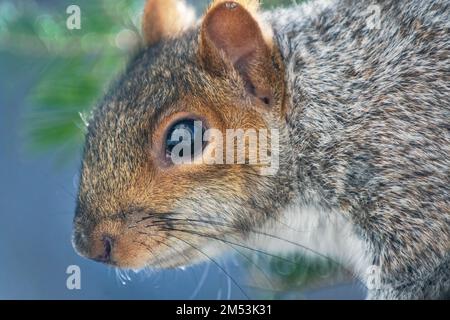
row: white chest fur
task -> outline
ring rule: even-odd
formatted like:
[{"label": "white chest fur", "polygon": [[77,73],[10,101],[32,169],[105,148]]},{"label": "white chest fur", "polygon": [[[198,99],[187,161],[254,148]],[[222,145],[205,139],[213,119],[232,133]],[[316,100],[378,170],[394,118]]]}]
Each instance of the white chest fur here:
[{"label": "white chest fur", "polygon": [[371,264],[366,244],[354,231],[353,225],[340,213],[309,206],[294,205],[283,212],[282,216],[273,219],[267,222],[265,226],[249,240],[249,245],[268,251],[279,254],[286,254],[290,252],[300,251],[306,254],[325,256],[332,259],[353,270],[355,274],[363,278]]}]

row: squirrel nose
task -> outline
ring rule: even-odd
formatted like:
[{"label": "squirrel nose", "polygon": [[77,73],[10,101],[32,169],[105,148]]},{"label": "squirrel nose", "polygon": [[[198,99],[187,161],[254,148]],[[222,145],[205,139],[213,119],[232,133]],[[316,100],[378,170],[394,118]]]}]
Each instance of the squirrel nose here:
[{"label": "squirrel nose", "polygon": [[112,253],[114,241],[113,241],[112,237],[108,236],[104,236],[96,241],[98,242],[96,243],[95,243],[92,249],[92,253],[91,255],[93,260],[98,262],[105,263],[112,263]]}]

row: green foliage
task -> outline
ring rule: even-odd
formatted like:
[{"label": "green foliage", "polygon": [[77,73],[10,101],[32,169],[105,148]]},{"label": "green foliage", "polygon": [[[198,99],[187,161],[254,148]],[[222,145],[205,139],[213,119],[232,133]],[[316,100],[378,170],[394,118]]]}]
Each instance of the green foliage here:
[{"label": "green foliage", "polygon": [[280,257],[260,255],[253,259],[247,259],[247,266],[250,276],[248,285],[253,288],[257,289],[257,293],[261,298],[268,299],[298,298],[302,298],[301,292],[306,288],[311,288],[318,287],[322,285],[329,285],[330,281],[344,281],[348,278],[348,274],[335,262],[329,259],[313,255],[307,256],[300,254],[288,254]]},{"label": "green foliage", "polygon": [[25,115],[26,144],[31,150],[42,152],[59,149],[62,156],[68,157],[76,152],[82,143],[85,127],[81,115],[88,113],[108,84],[125,64],[129,53],[119,43],[118,34],[124,30],[137,36],[138,32],[138,15],[143,1],[123,0],[114,1],[106,0],[91,1],[84,0],[77,2],[81,9],[82,26],[81,30],[69,30],[66,26],[67,15],[65,11],[68,4],[50,9],[36,6],[34,2],[24,1],[4,2],[0,4],[0,54],[13,54],[17,65],[26,62],[41,66],[42,73],[34,85],[27,99],[31,106]]},{"label": "green foliage", "polygon": [[306,0],[263,0],[262,3],[264,8],[270,8],[282,6],[287,6],[295,4],[298,4],[305,1]]}]

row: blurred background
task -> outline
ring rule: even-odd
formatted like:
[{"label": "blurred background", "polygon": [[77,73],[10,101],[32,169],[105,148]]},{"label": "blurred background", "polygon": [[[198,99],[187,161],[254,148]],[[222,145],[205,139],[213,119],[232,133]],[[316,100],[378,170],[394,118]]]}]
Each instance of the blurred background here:
[{"label": "blurred background", "polygon": [[[182,270],[156,271],[125,275],[113,269],[84,259],[76,255],[71,246],[71,231],[85,121],[92,107],[113,78],[123,69],[129,56],[140,40],[140,14],[144,4],[144,0],[39,0],[0,0],[0,260],[0,299],[236,299],[248,297],[254,299],[359,299],[364,297],[365,288],[337,265],[327,260],[308,258],[298,255],[276,258],[245,252],[225,257],[219,261],[221,268],[210,262]],[[70,30],[66,27],[67,9],[73,3],[81,8],[81,29]],[[81,268],[81,290],[70,290],[66,287],[67,269],[72,264]],[[262,5],[267,9],[291,4],[291,0],[265,0]],[[209,1],[190,0],[199,16]]]}]

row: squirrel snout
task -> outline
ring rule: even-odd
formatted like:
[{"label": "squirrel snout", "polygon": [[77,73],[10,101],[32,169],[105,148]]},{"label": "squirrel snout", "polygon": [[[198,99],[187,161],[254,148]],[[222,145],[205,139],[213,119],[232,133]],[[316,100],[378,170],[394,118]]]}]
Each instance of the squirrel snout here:
[{"label": "squirrel snout", "polygon": [[149,250],[158,247],[156,242],[140,238],[142,235],[133,231],[123,226],[121,222],[107,220],[98,225],[90,231],[86,232],[79,228],[74,232],[73,243],[74,248],[79,255],[85,258],[98,262],[115,266],[121,268],[129,268],[138,269],[144,267],[149,257]]},{"label": "squirrel snout", "polygon": [[108,264],[114,264],[113,257],[113,252],[115,244],[115,239],[112,235],[107,235],[91,237],[86,236],[83,232],[75,232],[73,240],[73,246],[76,251],[79,255],[92,260],[103,263]]},{"label": "squirrel snout", "polygon": [[111,260],[114,241],[114,239],[110,236],[106,236],[106,235],[98,239],[94,240],[94,242],[92,245],[90,256],[91,259],[98,262],[109,264],[113,263],[112,258]]}]

